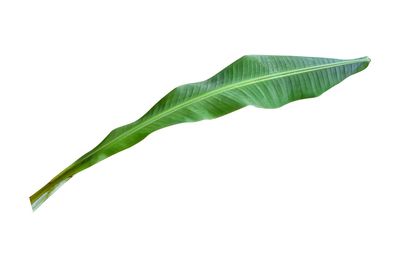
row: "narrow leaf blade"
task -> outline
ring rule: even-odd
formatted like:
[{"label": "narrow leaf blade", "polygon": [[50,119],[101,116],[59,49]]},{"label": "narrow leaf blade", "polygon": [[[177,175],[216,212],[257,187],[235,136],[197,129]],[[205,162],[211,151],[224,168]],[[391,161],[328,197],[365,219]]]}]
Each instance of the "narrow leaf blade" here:
[{"label": "narrow leaf blade", "polygon": [[97,146],[77,160],[56,176],[46,185],[30,197],[32,208],[36,209],[54,193],[57,189],[74,175],[110,156],[136,144],[155,131],[176,124],[217,118],[249,105],[264,108],[277,108],[293,101],[319,96],[327,90],[352,75],[363,70],[368,66],[370,59],[366,57],[348,60],[308,57],[280,56],[245,56],[236,61],[211,78],[205,81],[183,85],[174,89],[153,106],[149,111],[136,121],[127,125],[115,129]]}]

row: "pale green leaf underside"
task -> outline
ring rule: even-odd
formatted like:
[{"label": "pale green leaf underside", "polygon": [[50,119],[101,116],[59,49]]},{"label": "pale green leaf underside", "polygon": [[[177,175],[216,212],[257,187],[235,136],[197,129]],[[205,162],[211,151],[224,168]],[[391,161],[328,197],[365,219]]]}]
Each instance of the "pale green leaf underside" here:
[{"label": "pale green leaf underside", "polygon": [[201,82],[183,85],[176,88],[170,92],[137,121],[113,130],[100,144],[80,158],[56,176],[40,190],[30,197],[31,203],[34,210],[40,206],[46,199],[75,174],[110,156],[134,145],[156,130],[175,124],[216,118],[250,105],[262,108],[276,108],[293,101],[318,96],[351,75],[356,73],[366,68],[370,61],[367,57],[350,60],[345,60],[322,58],[283,56],[244,56],[211,78]]}]

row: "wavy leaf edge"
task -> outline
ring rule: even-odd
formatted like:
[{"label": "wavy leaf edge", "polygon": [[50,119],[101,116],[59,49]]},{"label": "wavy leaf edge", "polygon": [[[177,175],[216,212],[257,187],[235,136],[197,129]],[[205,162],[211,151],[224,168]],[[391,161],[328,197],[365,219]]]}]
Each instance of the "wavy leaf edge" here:
[{"label": "wavy leaf edge", "polygon": [[[345,60],[334,59],[290,56],[244,56],[234,62],[212,77],[201,82],[183,85],[175,88],[158,102],[146,113],[136,121],[115,129],[97,146],[74,162],[56,176],[49,182],[30,197],[31,206],[34,211],[39,207],[59,188],[75,174],[113,155],[138,143],[154,131],[179,123],[218,118],[248,105],[264,108],[277,108],[297,100],[319,96],[326,91],[346,78],[367,68],[370,62],[368,57]],[[282,100],[283,96],[276,96],[286,90],[289,93],[298,94],[297,89],[290,83],[296,83],[297,86],[307,82],[314,85],[309,91],[302,88],[299,96]],[[225,97],[236,89],[241,89],[254,86],[241,96],[238,92],[225,101],[236,99],[237,103],[233,101],[231,106],[217,97]],[[320,64],[274,72],[270,69],[284,68],[290,65],[305,64],[305,62],[329,62],[324,64]],[[192,94],[198,93],[194,97],[184,98],[183,101],[169,108],[169,101],[173,101],[174,94],[182,98],[182,94],[188,95],[187,89]],[[256,75],[245,70],[245,64],[253,64],[252,69],[266,72],[259,77],[251,75]],[[270,100],[264,99],[265,103],[249,94],[245,96],[249,92],[255,93],[266,92],[259,98],[263,98],[270,93]],[[217,101],[204,108],[206,104],[197,108],[191,108],[208,100],[213,100]],[[236,81],[238,75],[244,76],[248,74],[250,78]],[[168,121],[160,126],[155,123],[167,118],[171,116]],[[173,119],[173,115],[180,111],[187,112],[187,116],[178,114]],[[215,103],[227,108],[219,111]],[[315,74],[314,81],[306,75],[309,75]],[[315,84],[319,82],[322,89],[318,89]],[[277,103],[271,105],[273,97]],[[280,92],[276,87],[282,87]],[[302,75],[307,78],[302,80]],[[268,85],[269,81],[273,85]],[[200,89],[195,88],[200,85]],[[212,86],[217,86],[213,90]],[[157,113],[157,109],[162,111]]]}]

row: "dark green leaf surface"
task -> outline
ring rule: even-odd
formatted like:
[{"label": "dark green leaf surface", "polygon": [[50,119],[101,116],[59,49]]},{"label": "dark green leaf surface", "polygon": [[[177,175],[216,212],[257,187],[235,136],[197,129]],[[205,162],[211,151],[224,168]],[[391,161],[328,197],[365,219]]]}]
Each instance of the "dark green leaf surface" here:
[{"label": "dark green leaf surface", "polygon": [[112,155],[132,146],[138,143],[151,133],[162,128],[179,123],[197,121],[216,118],[250,105],[262,108],[276,108],[293,101],[318,96],[351,75],[363,70],[367,67],[370,61],[367,57],[350,60],[345,60],[322,58],[283,56],[244,56],[211,78],[201,82],[183,85],[176,88],[170,92],[137,121],[113,130],[99,145],[81,157],[60,173],[41,189],[30,197],[32,208],[36,209],[47,199],[64,183],[77,173]]}]

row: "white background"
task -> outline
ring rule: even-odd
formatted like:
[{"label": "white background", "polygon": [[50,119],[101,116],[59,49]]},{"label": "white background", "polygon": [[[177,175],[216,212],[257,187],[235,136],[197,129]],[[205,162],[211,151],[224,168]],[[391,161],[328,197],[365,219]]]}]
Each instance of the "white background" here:
[{"label": "white background", "polygon": [[[400,266],[399,83],[398,9],[393,1],[141,1],[10,1],[0,2],[0,110],[1,114],[0,243],[0,266],[7,266],[353,266]],[[32,213],[28,197],[74,160],[97,144],[112,129],[135,120],[170,90],[181,84],[205,80],[244,54],[267,54],[329,57],[345,59],[368,56],[373,60],[368,69],[346,80],[320,97],[296,102],[275,110],[247,108],[215,120],[174,126],[155,133],[136,146],[112,157],[77,175],[48,200],[37,212]]]}]

